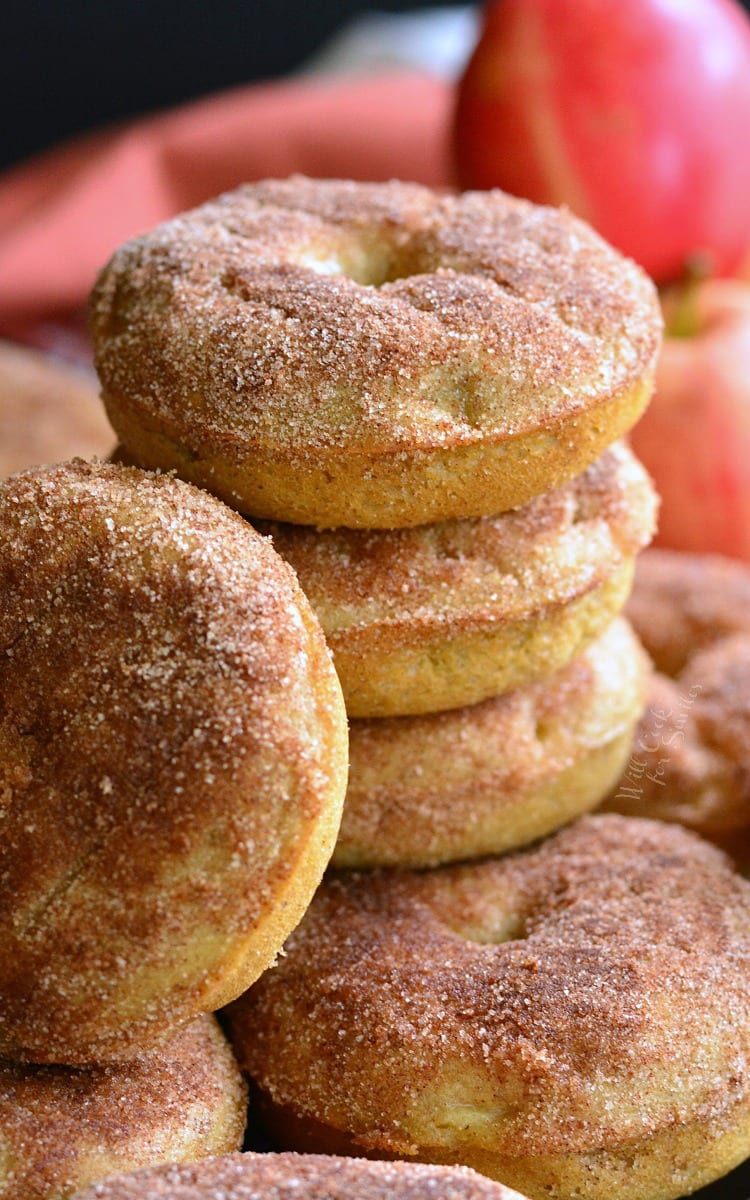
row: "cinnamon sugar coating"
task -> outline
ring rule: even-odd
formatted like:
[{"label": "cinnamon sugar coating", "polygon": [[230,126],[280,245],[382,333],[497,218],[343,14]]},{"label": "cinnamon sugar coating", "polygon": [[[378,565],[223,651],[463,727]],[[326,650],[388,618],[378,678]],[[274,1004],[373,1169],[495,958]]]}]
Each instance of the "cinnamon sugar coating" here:
[{"label": "cinnamon sugar coating", "polygon": [[160,1047],[123,1064],[78,1069],[55,1066],[24,1066],[0,1060],[0,1194],[4,1200],[63,1200],[79,1189],[111,1175],[169,1161],[186,1161],[239,1149],[244,1132],[247,1097],[241,1074],[213,1017],[202,1016],[186,1026]]},{"label": "cinnamon sugar coating", "polygon": [[711,556],[656,550],[647,552],[639,562],[629,612],[660,673],[654,676],[646,710],[638,727],[626,767],[605,806],[608,810],[682,823],[726,849],[742,867],[750,864],[750,568],[742,562]]},{"label": "cinnamon sugar coating", "polygon": [[74,1200],[218,1200],[283,1200],[384,1200],[523,1200],[518,1194],[465,1168],[396,1162],[390,1163],[320,1155],[276,1154],[247,1154],[208,1159],[194,1165],[164,1167],[110,1180],[80,1194]]},{"label": "cinnamon sugar coating", "polygon": [[494,191],[447,195],[408,183],[359,183],[293,178],[243,186],[122,246],[102,272],[92,295],[91,325],[106,408],[124,447],[143,465],[175,468],[247,514],[320,526],[395,527],[495,513],[524,503],[579,473],[637,420],[649,397],[662,324],[654,288],[646,276],[575,217]]},{"label": "cinnamon sugar coating", "polygon": [[78,461],[15,475],[0,487],[0,1054],[14,1059],[75,1064],[125,1058],[241,992],[270,962],[305,908],[331,855],[346,786],[347,732],[340,690],[321,631],[290,570],[261,536],[220,502],[179,481],[128,468]]},{"label": "cinnamon sugar coating", "polygon": [[317,531],[308,527],[257,522],[258,527],[271,534],[276,550],[293,566],[329,640],[350,717],[385,717],[434,712],[469,705],[524,685],[565,665],[589,640],[603,631],[623,606],[630,587],[634,555],[649,541],[655,524],[656,498],[646,473],[624,444],[611,447],[576,479],[514,511],[494,516],[391,531]]},{"label": "cinnamon sugar coating", "polygon": [[530,851],[466,866],[411,872],[335,875],[323,884],[279,964],[228,1010],[230,1036],[239,1058],[279,1117],[272,1131],[282,1145],[311,1149],[338,1135],[353,1153],[464,1163],[533,1197],[660,1200],[680,1196],[731,1169],[750,1153],[750,884],[732,871],[722,852],[675,826],[611,816],[585,817]]},{"label": "cinnamon sugar coating", "polygon": [[332,861],[337,867],[428,866],[512,850],[550,833],[599,803],[620,776],[629,755],[634,729],[643,710],[650,672],[645,655],[626,621],[618,619],[598,638],[554,675],[475,706],[426,716],[351,721],[349,780],[342,823]]}]

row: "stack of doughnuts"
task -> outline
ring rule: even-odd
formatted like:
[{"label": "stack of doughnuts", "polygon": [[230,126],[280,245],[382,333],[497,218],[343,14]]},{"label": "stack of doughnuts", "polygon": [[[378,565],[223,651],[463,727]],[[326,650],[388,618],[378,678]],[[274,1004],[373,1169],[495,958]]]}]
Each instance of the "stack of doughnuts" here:
[{"label": "stack of doughnuts", "polygon": [[[9,606],[0,608],[12,716],[1,724],[11,847],[0,863],[0,1051],[15,1063],[128,1061],[217,1007],[270,1134],[282,1150],[466,1166],[538,1200],[672,1200],[726,1171],[750,1153],[750,889],[715,848],[679,828],[613,814],[588,816],[620,778],[646,697],[649,664],[623,613],[637,556],[654,529],[655,499],[648,477],[621,440],[648,402],[660,335],[659,307],[651,283],[576,218],[494,192],[444,196],[414,185],[292,179],[247,185],[122,246],[101,273],[92,296],[92,330],[104,404],[121,444],[118,464],[64,466],[8,482]],[[331,1180],[372,1195],[485,1195],[469,1174],[283,1156],[278,1166],[222,1157],[201,1168],[161,1168],[86,1195],[333,1195]],[[350,770],[340,830],[346,752],[343,707],[328,653],[339,677],[349,721]],[[72,834],[71,854],[58,864],[51,847]]]},{"label": "stack of doughnuts", "polygon": [[294,568],[328,638],[351,720],[349,787],[334,866],[427,866],[514,848],[550,832],[600,802],[620,775],[644,700],[647,664],[630,629],[617,618],[630,589],[635,556],[652,535],[656,503],[649,479],[620,439],[648,402],[660,334],[659,308],[650,282],[575,218],[497,193],[448,196],[403,183],[369,184],[297,179],[250,184],[123,246],[100,276],[92,300],[92,328],[104,403],[130,462],[176,472],[216,493],[250,518]]},{"label": "stack of doughnuts", "polygon": [[648,478],[621,440],[649,399],[660,331],[658,305],[650,283],[574,218],[495,193],[447,196],[399,183],[368,185],[295,178],[243,187],[122,247],[99,277],[92,301],[92,326],[104,402],[129,462],[178,474],[212,491],[249,518],[293,567],[328,639],[350,717],[350,774],[333,867],[275,967],[225,1010],[226,1027],[275,1142],[284,1149],[467,1165],[534,1197],[659,1200],[678,1196],[727,1171],[750,1151],[750,890],[715,850],[677,829],[613,815],[586,817],[620,778],[646,697],[648,662],[622,613],[638,553],[654,529],[655,500]]}]

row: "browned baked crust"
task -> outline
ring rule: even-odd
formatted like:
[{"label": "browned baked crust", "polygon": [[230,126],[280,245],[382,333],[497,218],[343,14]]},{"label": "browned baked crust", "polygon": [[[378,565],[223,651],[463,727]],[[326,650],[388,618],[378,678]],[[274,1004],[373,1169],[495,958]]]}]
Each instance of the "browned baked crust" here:
[{"label": "browned baked crust", "polygon": [[624,444],[616,444],[571,482],[514,511],[495,516],[389,531],[318,531],[303,526],[257,523],[272,535],[276,549],[294,568],[326,634],[340,679],[350,717],[395,716],[432,712],[473,704],[523,685],[558,668],[607,627],[623,605],[630,589],[634,555],[651,539],[657,502],[648,476]]},{"label": "browned baked crust", "polygon": [[242,991],[271,961],[310,899],[333,849],[345,789],[347,736],[342,698],[322,633],[289,568],[251,527],[219,501],[178,480],[127,468],[79,461],[15,475],[0,486],[0,1054],[15,1058],[76,1063],[122,1058]]},{"label": "browned baked crust", "polygon": [[425,716],[351,721],[349,781],[340,831],[332,861],[338,867],[429,866],[513,850],[549,833],[596,806],[618,780],[629,755],[634,730],[644,707],[650,672],[648,661],[626,621],[618,619],[582,652],[552,676],[475,706]]},{"label": "browned baked crust", "polygon": [[750,568],[744,563],[719,557],[657,550],[646,552],[636,567],[636,587],[627,608],[660,673],[654,676],[647,705],[622,776],[605,805],[608,810],[682,823],[725,848],[743,867],[750,862]]},{"label": "browned baked crust", "polygon": [[104,1177],[168,1161],[182,1162],[239,1149],[244,1133],[247,1097],[239,1070],[214,1018],[203,1016],[190,1023],[157,1049],[134,1058],[131,1062],[105,1067],[80,1068],[23,1066],[0,1060],[0,1193],[5,1200],[60,1200]]},{"label": "browned baked crust", "polygon": [[284,959],[228,1010],[230,1037],[240,1060],[281,1115],[272,1132],[282,1145],[293,1146],[303,1124],[308,1124],[307,1150],[324,1143],[320,1130],[347,1135],[350,1152],[469,1164],[532,1196],[666,1200],[689,1192],[741,1162],[750,1152],[750,887],[718,850],[676,826],[609,815],[584,818],[531,851],[467,866],[412,872],[337,875],[323,884],[302,923],[288,941]]},{"label": "browned baked crust", "polygon": [[396,1162],[391,1163],[318,1155],[245,1153],[209,1159],[195,1165],[158,1168],[103,1183],[79,1195],[75,1200],[218,1200],[284,1200],[387,1200],[523,1200],[516,1193],[465,1168]]},{"label": "browned baked crust", "polygon": [[574,216],[495,192],[448,195],[400,182],[369,184],[296,178],[249,184],[122,246],[101,274],[92,297],[91,324],[104,400],[111,420],[128,451],[145,466],[172,467],[250,515],[323,526],[397,527],[499,512],[526,502],[580,472],[633,424],[649,399],[662,322],[651,282]]}]

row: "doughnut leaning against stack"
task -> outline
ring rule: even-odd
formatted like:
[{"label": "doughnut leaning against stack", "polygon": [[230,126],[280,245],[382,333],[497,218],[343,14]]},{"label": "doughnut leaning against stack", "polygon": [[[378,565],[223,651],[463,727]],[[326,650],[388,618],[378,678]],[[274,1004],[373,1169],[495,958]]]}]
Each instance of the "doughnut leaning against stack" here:
[{"label": "doughnut leaning against stack", "polygon": [[0,843],[0,1055],[20,1061],[86,1064],[127,1059],[239,993],[269,965],[310,900],[330,856],[338,827],[346,777],[346,725],[340,690],[322,633],[289,568],[251,527],[217,500],[178,480],[115,465],[74,462],[15,475],[0,484],[0,771],[3,839]]}]

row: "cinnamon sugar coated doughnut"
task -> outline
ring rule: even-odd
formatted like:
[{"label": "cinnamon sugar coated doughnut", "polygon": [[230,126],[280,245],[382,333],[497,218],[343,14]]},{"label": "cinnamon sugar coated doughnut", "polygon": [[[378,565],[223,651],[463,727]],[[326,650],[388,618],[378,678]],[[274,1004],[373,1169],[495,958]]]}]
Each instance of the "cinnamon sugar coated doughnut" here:
[{"label": "cinnamon sugar coated doughnut", "polygon": [[636,585],[628,603],[628,616],[658,671],[669,676],[678,676],[695,653],[712,645],[722,638],[738,634],[750,634],[750,565],[717,555],[703,555],[651,548],[639,558],[635,577]]},{"label": "cinnamon sugar coated doughnut", "polygon": [[120,1059],[168,1036],[172,1029],[238,995],[271,961],[306,907],[333,849],[345,788],[348,738],[342,698],[322,633],[289,568],[248,524],[219,501],[178,480],[123,467],[79,461],[16,475],[0,484],[0,1052],[8,1058],[73,1064]]},{"label": "cinnamon sugar coated doughnut", "polygon": [[76,1069],[57,1066],[24,1066],[0,1060],[0,1196],[5,1200],[63,1200],[79,1189],[113,1174],[173,1161],[186,1161],[239,1149],[242,1142],[246,1115],[246,1088],[223,1035],[212,1017],[202,1016],[178,1032],[163,1045],[124,1064]]},{"label": "cinnamon sugar coated doughnut", "polygon": [[144,466],[173,468],[250,515],[320,526],[395,527],[496,513],[522,504],[579,473],[634,424],[649,399],[662,326],[655,290],[646,276],[578,219],[495,191],[447,195],[413,184],[313,180],[299,177],[248,184],[125,244],[102,271],[92,297],[91,327],[107,413],[127,450]]},{"label": "cinnamon sugar coated doughnut", "polygon": [[77,1196],[74,1200],[203,1200],[333,1200],[448,1200],[523,1200],[518,1194],[465,1168],[394,1162],[390,1163],[320,1155],[246,1153],[208,1159],[191,1166],[166,1166],[101,1183]]},{"label": "cinnamon sugar coated doughnut", "polygon": [[256,523],[271,534],[277,551],[293,566],[328,638],[350,717],[404,716],[470,705],[526,684],[564,665],[589,640],[603,631],[622,607],[630,588],[635,554],[651,539],[657,501],[647,474],[624,444],[612,446],[577,478],[517,510],[492,517],[440,523],[411,529],[380,531],[317,530],[286,524]]},{"label": "cinnamon sugar coated doughnut", "polygon": [[653,678],[647,707],[637,730],[626,769],[605,805],[608,810],[679,822],[721,846],[743,867],[750,865],[750,566],[719,557],[660,550],[647,552],[637,565],[635,589],[628,609],[660,673]]},{"label": "cinnamon sugar coated doughnut", "polygon": [[620,619],[555,675],[475,706],[426,716],[354,721],[350,723],[350,772],[342,823],[332,861],[338,867],[427,866],[508,851],[548,834],[599,803],[621,775],[629,755],[634,730],[644,706],[649,677],[648,662],[626,621]]},{"label": "cinnamon sugar coated doughnut", "polygon": [[90,456],[109,453],[116,440],[102,409],[93,372],[73,369],[40,352],[0,340],[0,478],[35,464],[60,461],[73,455]]},{"label": "cinnamon sugar coated doughnut", "polygon": [[666,1200],[684,1195],[728,1171],[750,1153],[750,884],[732,870],[723,853],[677,826],[610,816],[585,817],[532,850],[471,865],[414,872],[351,873],[328,877],[286,947],[284,958],[228,1010],[230,1041],[266,1101],[273,1138],[287,1148],[462,1163],[540,1200]]}]

